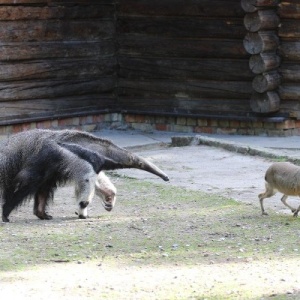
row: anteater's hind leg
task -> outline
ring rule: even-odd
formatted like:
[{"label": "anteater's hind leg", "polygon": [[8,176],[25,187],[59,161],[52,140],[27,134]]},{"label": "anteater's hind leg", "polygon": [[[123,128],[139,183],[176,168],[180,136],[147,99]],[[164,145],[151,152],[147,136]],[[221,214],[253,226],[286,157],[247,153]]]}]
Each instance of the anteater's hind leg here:
[{"label": "anteater's hind leg", "polygon": [[17,207],[22,204],[23,201],[27,198],[28,198],[31,193],[32,187],[26,185],[24,186],[17,185],[14,187],[12,187],[16,190],[12,191],[7,191],[4,196],[4,203],[2,207],[2,221],[5,222],[9,222],[9,216],[12,211],[13,210]]},{"label": "anteater's hind leg", "polygon": [[266,198],[272,197],[275,193],[276,195],[276,190],[271,187],[266,181],[265,186],[266,189],[265,192],[258,195],[258,196],[260,203],[262,214],[263,215],[269,215],[265,212],[263,204],[263,200]]},{"label": "anteater's hind leg", "polygon": [[9,218],[8,218],[13,209],[18,206],[19,202],[18,203],[17,199],[12,199],[13,200],[9,201],[9,203],[7,202],[6,201],[2,207],[2,221],[5,222],[9,222]]},{"label": "anteater's hind leg", "polygon": [[53,217],[46,212],[46,209],[47,205],[51,192],[52,189],[48,187],[44,187],[40,189],[39,190],[35,195],[34,198],[34,215],[36,215],[39,219],[44,220],[51,220]]}]

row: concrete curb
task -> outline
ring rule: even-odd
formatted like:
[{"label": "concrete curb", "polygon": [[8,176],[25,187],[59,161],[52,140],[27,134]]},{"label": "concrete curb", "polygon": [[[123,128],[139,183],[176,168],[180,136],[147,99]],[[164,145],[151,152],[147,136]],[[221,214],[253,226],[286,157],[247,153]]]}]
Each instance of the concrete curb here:
[{"label": "concrete curb", "polygon": [[298,165],[300,165],[300,159],[288,156],[289,155],[281,155],[276,151],[271,149],[260,147],[251,146],[244,144],[229,141],[220,139],[212,138],[204,136],[196,135],[198,136],[187,136],[171,137],[171,146],[178,147],[188,146],[195,145],[203,145],[215,147],[224,149],[233,152],[246,155],[259,156],[265,158],[280,160],[288,161]]}]

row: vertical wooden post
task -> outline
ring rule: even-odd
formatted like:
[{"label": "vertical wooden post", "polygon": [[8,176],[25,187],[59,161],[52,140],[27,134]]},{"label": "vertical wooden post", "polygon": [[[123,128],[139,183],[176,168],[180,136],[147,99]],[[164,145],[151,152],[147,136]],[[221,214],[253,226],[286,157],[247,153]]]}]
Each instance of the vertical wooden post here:
[{"label": "vertical wooden post", "polygon": [[277,54],[277,49],[279,45],[279,40],[277,32],[277,29],[280,24],[280,19],[276,11],[280,1],[278,0],[241,0],[241,5],[246,13],[244,20],[244,25],[248,32],[243,41],[245,50],[251,55],[249,62],[249,67],[253,73],[257,75],[252,82],[253,92],[252,96],[250,100],[250,104],[252,111],[259,113],[269,113],[278,111],[280,108],[280,98],[277,92],[277,90],[281,82],[279,73],[276,71],[280,65],[280,58]]}]

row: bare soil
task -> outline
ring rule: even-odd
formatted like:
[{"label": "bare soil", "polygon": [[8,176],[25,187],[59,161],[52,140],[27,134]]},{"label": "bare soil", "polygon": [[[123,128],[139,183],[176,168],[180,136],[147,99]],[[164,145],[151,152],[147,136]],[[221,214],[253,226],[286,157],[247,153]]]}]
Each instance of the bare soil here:
[{"label": "bare soil", "polygon": [[[243,155],[217,148],[197,145],[199,146],[177,147],[173,147],[151,151],[143,151],[139,153],[157,164],[169,175],[170,181],[168,184],[225,196],[242,202],[258,205],[258,194],[264,191],[264,176],[267,169],[272,162],[268,159],[256,156]],[[265,200],[265,205],[266,211],[269,208],[276,210],[277,212],[290,214],[290,211],[280,203],[280,194]],[[123,170],[118,173],[154,182],[157,178],[148,173],[137,170]],[[294,198],[290,198],[289,202],[295,206],[300,202]]]},{"label": "bare soil", "polygon": [[[48,209],[55,218],[51,221],[36,220],[32,214],[32,202],[11,215],[11,224],[0,224],[0,260],[8,263],[8,267],[0,266],[0,288],[1,298],[24,299],[219,299],[299,299],[300,270],[298,266],[298,246],[300,233],[297,229],[298,220],[291,217],[291,213],[281,205],[279,194],[265,201],[265,208],[270,214],[269,218],[261,216],[257,196],[264,188],[264,174],[271,161],[258,157],[245,156],[219,149],[203,146],[189,146],[138,151],[140,155],[154,162],[170,176],[170,182],[165,183],[151,174],[137,170],[121,170],[113,173],[112,179],[118,190],[118,202],[112,213],[105,212],[96,199],[90,210],[90,219],[78,220],[75,215],[75,206],[72,186],[58,189],[54,204]],[[213,197],[205,205],[202,212],[197,195],[198,191],[220,196],[248,204],[239,208]],[[282,255],[287,251],[286,240],[277,241],[274,237],[281,228],[290,228],[289,234],[293,234],[294,243],[288,255]],[[128,183],[128,178],[136,178],[140,182],[151,182],[147,185],[135,188]],[[179,193],[178,186],[187,194],[180,194],[181,199],[172,202],[172,188]],[[171,199],[165,201],[157,191],[165,186]],[[206,219],[211,211],[211,219]],[[257,228],[263,232],[256,233]],[[8,261],[12,256],[13,262]]]}]

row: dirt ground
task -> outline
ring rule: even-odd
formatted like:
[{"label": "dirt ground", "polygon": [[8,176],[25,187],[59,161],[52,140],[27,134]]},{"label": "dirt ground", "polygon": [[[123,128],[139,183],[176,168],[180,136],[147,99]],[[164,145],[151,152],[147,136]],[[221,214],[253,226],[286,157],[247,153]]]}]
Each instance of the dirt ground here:
[{"label": "dirt ground", "polygon": [[[168,299],[168,292],[172,287],[180,285],[183,291],[187,287],[196,291],[203,289],[212,289],[219,284],[227,285],[228,299],[231,299],[230,294],[235,292],[230,289],[231,282],[238,282],[241,289],[257,289],[261,290],[266,289],[271,296],[282,294],[287,296],[293,294],[293,286],[299,285],[300,272],[296,260],[284,261],[270,261],[266,260],[262,263],[227,263],[223,266],[217,265],[195,265],[194,267],[170,266],[166,268],[151,266],[127,266],[114,268],[103,265],[97,265],[93,262],[82,263],[63,263],[37,267],[29,270],[14,272],[7,272],[0,280],[1,298],[24,299],[98,299],[99,288],[108,290],[107,298],[111,298],[115,293],[123,292],[123,299]],[[167,173],[170,179],[167,185],[184,187],[189,189],[218,194],[257,206],[257,214],[260,214],[257,195],[264,189],[264,174],[271,162],[269,160],[258,157],[245,156],[220,149],[203,146],[190,146],[158,149],[137,152],[142,156],[152,161]],[[160,178],[139,170],[120,170],[115,173],[152,182],[162,182]],[[273,200],[266,200],[265,208],[272,214],[279,212],[289,213],[280,202],[280,196],[276,195]],[[73,191],[68,187],[60,190],[58,197],[62,198]],[[187,297],[179,294],[177,299],[198,299],[191,294]],[[32,208],[24,208],[25,212],[29,212]],[[241,295],[233,299],[243,299]],[[250,279],[255,275],[255,281]],[[58,224],[63,220],[59,219]]]},{"label": "dirt ground", "polygon": [[[243,202],[258,205],[258,194],[264,191],[264,178],[265,172],[270,165],[271,161],[262,157],[243,155],[217,148],[197,145],[199,146],[177,147],[173,147],[149,151],[142,151],[139,154],[154,162],[164,170],[170,176],[170,185],[180,186],[195,190],[200,190],[209,193],[214,193]],[[280,195],[278,194],[271,198],[265,200],[265,209],[271,208],[282,213],[291,213],[280,202]],[[157,181],[157,178],[148,173],[137,170],[122,170],[117,172],[123,174],[137,178],[143,178],[150,181]],[[297,205],[297,199],[288,199],[291,204]]]}]

